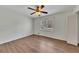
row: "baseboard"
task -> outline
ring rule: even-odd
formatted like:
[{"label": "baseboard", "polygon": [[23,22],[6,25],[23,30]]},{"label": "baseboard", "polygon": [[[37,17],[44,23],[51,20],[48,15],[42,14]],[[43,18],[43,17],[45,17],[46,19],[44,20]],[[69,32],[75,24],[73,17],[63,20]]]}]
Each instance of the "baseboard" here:
[{"label": "baseboard", "polygon": [[33,35],[31,34],[27,35],[19,36],[15,38],[11,38],[11,39],[0,42],[0,44],[2,44],[13,41],[26,37]]},{"label": "baseboard", "polygon": [[65,42],[68,42],[60,39],[54,38],[53,38],[41,35],[34,34],[32,35],[44,37],[51,39],[54,39]]},{"label": "baseboard", "polygon": [[78,43],[76,42],[71,41],[67,41],[68,44],[72,44],[73,45],[78,46]]},{"label": "baseboard", "polygon": [[73,45],[78,46],[78,43],[76,42],[72,42],[63,40],[56,38],[49,37],[41,35],[36,34],[32,34],[35,35],[40,36],[52,39],[54,39],[65,42],[68,44],[69,44]]},{"label": "baseboard", "polygon": [[50,39],[54,39],[65,42],[69,44],[76,45],[74,46],[79,46],[79,42],[78,44],[75,42],[65,41],[60,39],[48,37],[46,36],[34,34],[28,34],[30,35],[26,35],[15,38],[10,39],[12,40],[8,40],[1,42],[0,43],[1,44],[2,44],[13,41],[20,39],[31,36],[40,36],[45,37]]}]

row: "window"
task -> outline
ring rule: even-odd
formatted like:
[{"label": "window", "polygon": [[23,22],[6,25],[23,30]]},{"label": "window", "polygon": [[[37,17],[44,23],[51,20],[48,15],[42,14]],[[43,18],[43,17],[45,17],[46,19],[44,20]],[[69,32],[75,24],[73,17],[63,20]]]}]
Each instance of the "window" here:
[{"label": "window", "polygon": [[54,21],[53,20],[55,19],[48,17],[50,18],[45,17],[47,18],[42,19],[40,23],[40,30],[48,31],[52,31],[54,27]]}]

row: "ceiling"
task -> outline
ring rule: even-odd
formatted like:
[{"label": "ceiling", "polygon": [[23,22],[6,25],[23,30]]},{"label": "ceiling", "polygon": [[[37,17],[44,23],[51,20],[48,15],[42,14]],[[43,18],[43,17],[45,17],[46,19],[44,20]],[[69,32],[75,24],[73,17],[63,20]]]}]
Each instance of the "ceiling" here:
[{"label": "ceiling", "polygon": [[[57,13],[58,12],[66,11],[71,10],[76,6],[72,5],[45,5],[45,6],[44,10],[48,12],[48,14],[41,14],[40,18],[42,16],[44,16]],[[29,14],[33,12],[33,10],[30,10],[26,8],[29,7],[35,8],[37,6],[35,5],[5,5],[4,7],[8,8],[15,11],[25,15],[27,15],[32,18],[39,17],[39,16],[35,15],[31,15]]]}]

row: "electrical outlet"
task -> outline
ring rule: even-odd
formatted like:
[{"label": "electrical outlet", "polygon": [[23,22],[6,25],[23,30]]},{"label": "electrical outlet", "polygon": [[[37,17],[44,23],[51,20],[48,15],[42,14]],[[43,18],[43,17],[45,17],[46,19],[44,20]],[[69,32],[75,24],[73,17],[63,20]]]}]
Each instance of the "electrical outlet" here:
[{"label": "electrical outlet", "polygon": [[40,34],[39,31],[38,34]]}]

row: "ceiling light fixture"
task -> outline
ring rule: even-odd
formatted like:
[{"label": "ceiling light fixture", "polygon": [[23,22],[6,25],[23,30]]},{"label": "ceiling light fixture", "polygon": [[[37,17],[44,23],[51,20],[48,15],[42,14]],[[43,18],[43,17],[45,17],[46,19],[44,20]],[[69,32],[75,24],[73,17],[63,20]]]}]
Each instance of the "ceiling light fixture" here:
[{"label": "ceiling light fixture", "polygon": [[43,8],[46,6],[42,5],[39,5],[38,7],[37,5],[35,9],[30,7],[27,8],[34,11],[34,12],[29,15],[37,14],[35,15],[40,16],[42,14],[40,13],[47,14],[49,13],[45,11],[43,11]]}]

